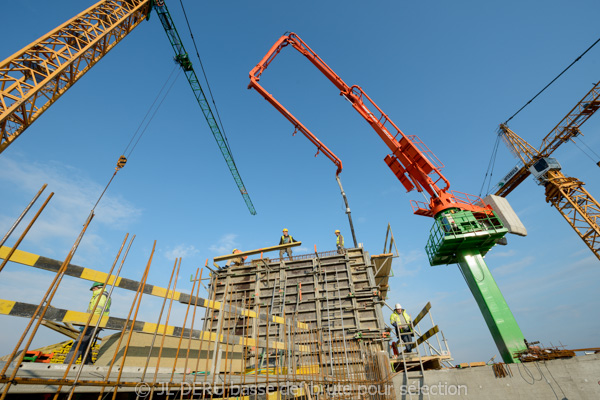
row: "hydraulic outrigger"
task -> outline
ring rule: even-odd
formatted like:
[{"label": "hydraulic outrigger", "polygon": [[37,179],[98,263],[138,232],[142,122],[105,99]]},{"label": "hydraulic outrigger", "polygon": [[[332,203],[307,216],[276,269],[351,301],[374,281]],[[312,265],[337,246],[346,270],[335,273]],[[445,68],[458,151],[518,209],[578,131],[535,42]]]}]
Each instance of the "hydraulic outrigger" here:
[{"label": "hydraulic outrigger", "polygon": [[427,192],[430,198],[429,204],[411,201],[415,214],[435,218],[426,249],[431,266],[458,263],[468,285],[478,304],[494,340],[505,363],[518,363],[515,353],[526,348],[523,334],[483,259],[484,255],[508,232],[490,206],[477,197],[449,190],[450,183],[441,173],[442,164],[417,136],[404,134],[358,85],[349,86],[304,42],[295,33],[289,33],[279,39],[260,62],[250,73],[250,89],[254,88],[329,158],[341,169],[341,162],[337,164],[338,158],[268,92],[258,83],[263,72],[283,48],[290,45],[301,53],[327,77],[340,91],[340,95],[350,102],[356,111],[369,123],[392,152],[385,157],[385,162],[408,191]]}]

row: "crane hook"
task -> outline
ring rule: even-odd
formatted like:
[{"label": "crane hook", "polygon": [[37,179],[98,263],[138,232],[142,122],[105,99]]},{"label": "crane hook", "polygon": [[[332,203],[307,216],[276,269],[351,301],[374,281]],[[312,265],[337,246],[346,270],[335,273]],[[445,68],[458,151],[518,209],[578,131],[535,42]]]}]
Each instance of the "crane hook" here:
[{"label": "crane hook", "polygon": [[127,161],[127,158],[123,155],[121,155],[118,160],[117,165],[115,169],[117,171],[118,171],[124,167]]}]

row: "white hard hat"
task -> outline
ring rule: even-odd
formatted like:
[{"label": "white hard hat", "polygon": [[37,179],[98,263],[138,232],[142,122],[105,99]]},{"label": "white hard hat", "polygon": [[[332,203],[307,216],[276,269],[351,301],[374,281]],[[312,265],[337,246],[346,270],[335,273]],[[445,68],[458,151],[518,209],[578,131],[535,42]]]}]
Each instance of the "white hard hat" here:
[{"label": "white hard hat", "polygon": [[395,306],[395,308],[396,310],[401,309],[402,309],[402,307],[400,303],[397,303]]}]

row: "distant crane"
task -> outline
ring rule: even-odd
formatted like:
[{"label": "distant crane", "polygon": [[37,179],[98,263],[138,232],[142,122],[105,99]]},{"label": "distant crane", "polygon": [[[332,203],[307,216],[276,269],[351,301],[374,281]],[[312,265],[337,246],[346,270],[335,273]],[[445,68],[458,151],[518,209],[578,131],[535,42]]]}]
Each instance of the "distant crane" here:
[{"label": "distant crane", "polygon": [[176,54],[175,59],[184,72],[223,156],[251,214],[257,214],[235,164],[230,148],[216,120],[166,6],[164,0],[102,0],[0,63],[0,153],[16,140],[21,134],[107,53],[145,19],[148,19],[153,7],[156,11]]},{"label": "distant crane", "polygon": [[358,85],[349,86],[303,41],[293,32],[281,37],[251,72],[249,88],[256,90],[298,128],[318,147],[323,145],[312,140],[313,134],[305,127],[268,92],[259,83],[261,75],[282,49],[289,45],[300,52],[314,65],[339,89],[341,94],[372,127],[392,152],[385,157],[385,162],[408,191],[426,192],[430,197],[429,204],[412,201],[414,214],[436,218],[426,248],[431,266],[458,263],[468,285],[478,304],[494,340],[505,362],[510,363],[518,362],[515,353],[526,348],[523,335],[515,319],[482,257],[508,232],[490,206],[477,197],[449,190],[451,184],[441,173],[442,165],[427,147],[417,136],[404,134]]},{"label": "distant crane", "polygon": [[556,126],[542,141],[539,151],[510,129],[506,124],[500,124],[499,133],[506,145],[513,154],[522,164],[521,168],[516,167],[504,178],[495,194],[504,198],[532,173],[536,181],[546,189],[546,201],[555,207],[590,249],[599,260],[600,258],[600,203],[583,187],[584,183],[576,178],[566,177],[561,171],[561,167],[557,160],[549,156],[562,144],[581,134],[580,127],[586,121],[600,108],[600,82],[598,82]]}]

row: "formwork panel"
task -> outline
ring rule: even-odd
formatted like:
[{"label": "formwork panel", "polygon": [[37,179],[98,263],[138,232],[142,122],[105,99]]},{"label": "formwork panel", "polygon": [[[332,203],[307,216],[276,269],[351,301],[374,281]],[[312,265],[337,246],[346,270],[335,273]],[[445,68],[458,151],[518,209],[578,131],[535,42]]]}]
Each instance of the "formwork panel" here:
[{"label": "formwork panel", "polygon": [[361,248],[347,250],[346,254],[304,255],[291,259],[265,259],[253,260],[243,264],[220,269],[211,275],[209,298],[269,315],[266,319],[220,317],[220,310],[212,310],[205,318],[206,329],[215,332],[224,332],[228,329],[240,330],[240,325],[247,326],[248,336],[273,340],[284,339],[285,334],[283,325],[272,322],[272,317],[283,317],[308,324],[310,329],[317,329],[332,335],[339,334],[350,340],[357,338],[371,342],[383,350],[386,345],[384,332],[385,326],[381,310],[382,299],[374,278],[374,266],[368,254]]}]

